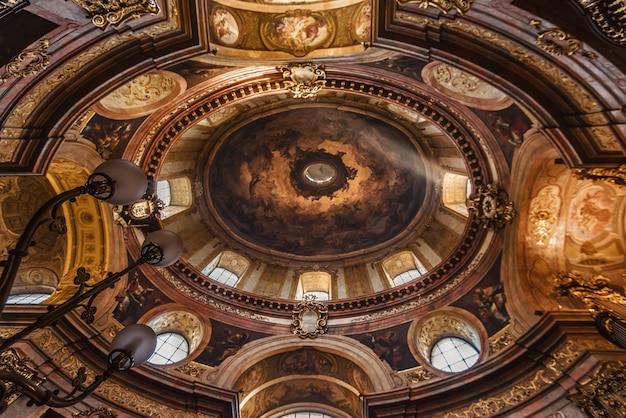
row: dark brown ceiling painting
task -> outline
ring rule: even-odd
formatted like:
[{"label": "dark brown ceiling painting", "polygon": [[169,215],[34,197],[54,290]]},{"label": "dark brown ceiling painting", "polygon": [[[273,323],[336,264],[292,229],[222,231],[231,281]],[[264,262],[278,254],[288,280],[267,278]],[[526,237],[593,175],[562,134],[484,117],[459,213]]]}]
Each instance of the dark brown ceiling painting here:
[{"label": "dark brown ceiling painting", "polygon": [[398,129],[373,117],[334,108],[313,105],[263,117],[235,131],[224,143],[215,156],[209,175],[210,197],[227,231],[232,231],[247,243],[283,253],[302,256],[346,254],[375,247],[395,237],[412,222],[423,202],[426,183],[423,160],[408,137]]}]

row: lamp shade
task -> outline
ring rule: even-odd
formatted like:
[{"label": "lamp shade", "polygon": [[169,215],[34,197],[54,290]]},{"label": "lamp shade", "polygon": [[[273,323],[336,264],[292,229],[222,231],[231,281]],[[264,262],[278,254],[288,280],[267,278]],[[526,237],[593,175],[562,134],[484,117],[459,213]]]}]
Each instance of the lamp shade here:
[{"label": "lamp shade", "polygon": [[182,254],[183,250],[183,244],[180,238],[173,232],[165,230],[160,230],[152,233],[147,236],[142,245],[142,251],[152,245],[158,246],[162,252],[162,259],[157,261],[152,261],[148,260],[149,264],[162,267],[169,266],[178,260]]},{"label": "lamp shade", "polygon": [[112,192],[105,196],[93,195],[97,198],[115,205],[126,205],[134,202],[142,197],[147,190],[148,182],[146,174],[136,165],[129,161],[117,159],[111,159],[99,165],[94,171],[91,177],[92,181],[99,181],[107,179],[112,180]]},{"label": "lamp shade", "polygon": [[[119,332],[115,336],[111,345],[111,351],[120,350],[130,355],[134,362],[133,367],[139,366],[149,359],[154,352],[157,342],[157,337],[153,329],[146,325],[142,324],[134,324],[126,327]],[[132,366],[123,365],[128,369]]]}]

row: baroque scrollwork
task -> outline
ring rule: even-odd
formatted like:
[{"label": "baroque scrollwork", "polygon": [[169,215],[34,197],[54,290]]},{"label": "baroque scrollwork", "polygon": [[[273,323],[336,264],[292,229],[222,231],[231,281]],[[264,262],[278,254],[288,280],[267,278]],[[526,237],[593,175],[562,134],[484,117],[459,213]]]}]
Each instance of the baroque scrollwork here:
[{"label": "baroque scrollwork", "polygon": [[10,78],[22,78],[27,76],[36,74],[47,68],[50,62],[50,57],[47,51],[49,44],[49,40],[45,39],[40,41],[39,47],[32,49],[27,49],[23,51],[6,64],[4,73],[0,77],[0,85]]},{"label": "baroque scrollwork", "polygon": [[72,2],[86,10],[90,19],[95,26],[103,30],[112,24],[116,26],[132,18],[137,18],[144,14],[157,14],[160,10],[156,0],[112,0],[104,1],[82,0],[72,0]]},{"label": "baroque scrollwork", "polygon": [[478,220],[484,223],[484,227],[493,230],[501,229],[513,220],[517,214],[512,201],[510,201],[507,193],[494,184],[489,184],[486,186],[478,186],[476,192],[467,199],[466,204],[469,211],[475,213]]},{"label": "baroque scrollwork", "polygon": [[[572,35],[557,27],[544,30],[538,33],[536,40],[536,44],[545,51],[554,55],[562,55],[571,56],[579,52],[585,59],[592,60],[598,57],[596,54],[592,52],[582,50],[583,43]],[[541,26],[541,21],[534,19],[530,21],[530,25],[534,28],[540,30]]]},{"label": "baroque scrollwork", "polygon": [[304,63],[300,64],[292,64],[288,66],[280,66],[275,69],[282,73],[286,88],[291,92],[293,98],[300,99],[311,99],[315,98],[317,94],[326,84],[326,74],[323,66],[310,63]]},{"label": "baroque scrollwork", "polygon": [[398,2],[402,4],[412,2],[417,2],[421,8],[426,8],[430,6],[435,7],[442,11],[446,13],[454,8],[460,14],[466,13],[470,8],[474,0],[398,0]]},{"label": "baroque scrollwork", "polygon": [[416,384],[432,379],[436,378],[437,376],[422,367],[418,367],[405,375],[406,378],[409,384]]},{"label": "baroque scrollwork", "polygon": [[622,164],[616,168],[590,168],[574,169],[574,175],[580,180],[585,180],[587,179],[595,181],[599,180],[603,180],[619,186],[626,186],[626,164]]},{"label": "baroque scrollwork", "polygon": [[573,402],[585,413],[589,416],[594,417],[621,417],[626,416],[626,386],[623,384],[626,379],[626,363],[619,361],[611,361],[605,363],[590,382],[577,388],[577,392],[567,397]]},{"label": "baroque scrollwork", "polygon": [[316,300],[316,296],[305,296],[305,299],[299,303],[294,308],[292,318],[292,333],[302,338],[316,338],[318,334],[323,334],[327,331],[328,308],[322,303]]}]

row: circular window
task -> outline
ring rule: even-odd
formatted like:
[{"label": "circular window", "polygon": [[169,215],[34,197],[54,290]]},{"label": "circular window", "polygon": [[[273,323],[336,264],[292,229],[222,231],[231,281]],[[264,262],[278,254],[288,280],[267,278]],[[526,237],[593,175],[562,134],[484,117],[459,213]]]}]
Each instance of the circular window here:
[{"label": "circular window", "polygon": [[154,353],[148,361],[149,363],[157,365],[166,365],[175,363],[182,360],[188,356],[189,352],[189,345],[187,339],[179,333],[165,332],[167,333],[162,333],[157,336],[157,345]]},{"label": "circular window", "polygon": [[6,304],[28,304],[32,305],[39,304],[49,298],[50,294],[44,293],[23,293],[19,294],[10,295],[6,300]]},{"label": "circular window", "polygon": [[479,352],[470,342],[458,337],[444,337],[437,341],[432,348],[430,358],[432,366],[444,372],[459,372],[464,371],[472,367],[479,360]]},{"label": "circular window", "polygon": [[304,178],[314,185],[319,186],[325,186],[330,184],[336,179],[337,175],[337,170],[331,165],[327,163],[323,162],[316,162],[307,166],[304,170]]}]

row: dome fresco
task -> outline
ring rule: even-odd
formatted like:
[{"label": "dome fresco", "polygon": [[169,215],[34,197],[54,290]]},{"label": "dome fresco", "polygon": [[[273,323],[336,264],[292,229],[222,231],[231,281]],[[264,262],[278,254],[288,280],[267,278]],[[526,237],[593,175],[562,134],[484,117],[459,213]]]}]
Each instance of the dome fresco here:
[{"label": "dome fresco", "polygon": [[343,110],[318,106],[308,106],[263,117],[237,130],[222,143],[209,170],[209,195],[225,227],[238,240],[250,241],[252,245],[287,254],[302,256],[338,255],[367,249],[384,243],[402,233],[413,220],[423,203],[426,181],[422,158],[406,134],[378,119]]}]

